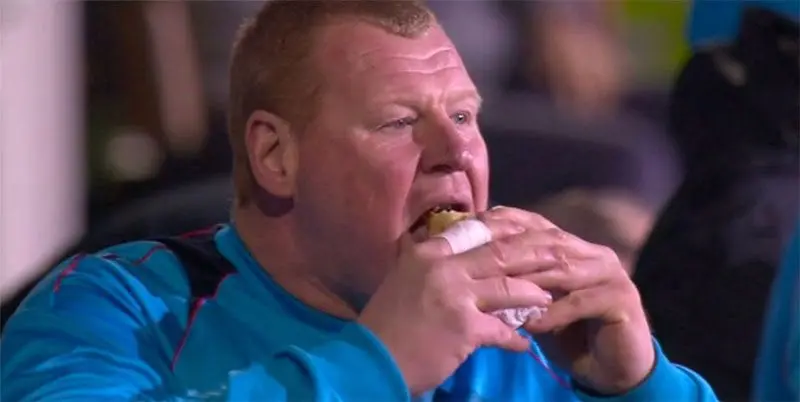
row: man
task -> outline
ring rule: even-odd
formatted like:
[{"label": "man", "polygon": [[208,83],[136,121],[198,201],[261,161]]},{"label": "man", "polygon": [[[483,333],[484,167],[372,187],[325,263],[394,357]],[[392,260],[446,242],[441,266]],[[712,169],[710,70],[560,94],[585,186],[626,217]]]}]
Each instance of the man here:
[{"label": "man", "polygon": [[[333,1],[271,1],[242,32],[232,57],[230,130],[235,159],[236,202],[232,225],[178,239],[132,243],[71,259],[33,292],[7,326],[2,342],[2,400],[10,400],[187,399],[327,401],[452,400],[715,400],[712,392],[698,375],[670,363],[653,343],[637,292],[612,252],[566,234],[536,215],[505,207],[487,211],[487,154],[475,120],[480,100],[453,46],[427,9],[415,2]],[[476,213],[493,240],[487,245],[453,256],[454,240],[430,238],[414,224],[437,205]],[[548,312],[517,332],[487,311],[522,306],[548,307]],[[555,301],[543,289],[564,294]]]}]

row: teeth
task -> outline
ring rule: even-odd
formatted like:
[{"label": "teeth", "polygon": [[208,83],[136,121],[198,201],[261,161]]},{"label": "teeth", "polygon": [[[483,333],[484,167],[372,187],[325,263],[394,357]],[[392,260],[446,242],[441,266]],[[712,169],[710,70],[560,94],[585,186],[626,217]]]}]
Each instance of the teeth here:
[{"label": "teeth", "polygon": [[424,221],[421,223],[427,223],[427,222],[431,217],[433,215],[437,213],[453,211],[453,210],[452,206],[448,205],[442,205],[444,206],[439,206],[435,207],[427,212],[427,213],[423,215],[422,220]]},{"label": "teeth", "polygon": [[458,210],[454,204],[443,204],[434,207],[429,210],[420,217],[418,221],[414,223],[410,229],[412,231],[420,227],[425,227],[428,223],[428,221],[433,214],[452,211],[453,212],[457,212]]},{"label": "teeth", "polygon": [[431,213],[443,212],[446,211],[450,211],[454,210],[454,206],[449,204],[447,205],[443,205],[435,207],[429,211],[429,215]]}]

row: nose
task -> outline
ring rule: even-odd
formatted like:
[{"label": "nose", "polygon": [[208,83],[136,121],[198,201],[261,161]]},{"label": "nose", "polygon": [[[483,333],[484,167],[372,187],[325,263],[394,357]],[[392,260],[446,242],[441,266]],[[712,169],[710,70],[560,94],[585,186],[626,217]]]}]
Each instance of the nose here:
[{"label": "nose", "polygon": [[418,141],[422,146],[422,152],[420,162],[422,171],[428,173],[449,173],[467,170],[473,155],[469,151],[469,139],[465,133],[459,130],[455,123],[448,119],[442,119],[425,126],[418,136]]}]

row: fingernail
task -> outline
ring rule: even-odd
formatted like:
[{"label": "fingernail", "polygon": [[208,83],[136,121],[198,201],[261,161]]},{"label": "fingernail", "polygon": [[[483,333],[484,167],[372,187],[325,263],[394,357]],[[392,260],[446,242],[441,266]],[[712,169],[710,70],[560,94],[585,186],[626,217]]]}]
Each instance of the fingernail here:
[{"label": "fingernail", "polygon": [[545,291],[545,296],[548,305],[552,303],[553,301],[553,297],[551,293]]},{"label": "fingernail", "polygon": [[526,321],[536,321],[541,319],[546,311],[547,311],[547,308],[539,307],[533,307],[528,313],[528,315]]}]

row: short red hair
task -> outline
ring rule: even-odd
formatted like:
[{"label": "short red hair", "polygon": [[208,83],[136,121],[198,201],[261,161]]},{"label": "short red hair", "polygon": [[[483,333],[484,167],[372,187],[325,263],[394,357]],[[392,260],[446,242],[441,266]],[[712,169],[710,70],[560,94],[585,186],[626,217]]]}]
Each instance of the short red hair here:
[{"label": "short red hair", "polygon": [[273,0],[267,2],[254,18],[247,21],[240,29],[233,47],[230,69],[230,91],[228,132],[234,159],[233,172],[237,203],[241,205],[248,203],[255,183],[250,169],[244,136],[248,118],[255,110],[265,110],[282,117],[297,127],[302,127],[314,114],[315,105],[314,98],[322,88],[322,81],[313,64],[309,62],[318,31],[331,21],[351,18],[377,26],[393,34],[410,38],[420,36],[436,21],[432,11],[420,1],[414,0]]}]

